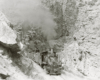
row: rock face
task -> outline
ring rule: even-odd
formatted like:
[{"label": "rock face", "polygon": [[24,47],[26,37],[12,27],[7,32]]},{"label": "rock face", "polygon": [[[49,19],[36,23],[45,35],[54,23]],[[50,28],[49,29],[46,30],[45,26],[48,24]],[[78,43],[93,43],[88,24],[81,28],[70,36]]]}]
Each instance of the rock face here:
[{"label": "rock face", "polygon": [[1,45],[6,48],[10,49],[14,54],[15,51],[15,53],[19,51],[20,51],[20,49],[18,45],[16,40],[17,38],[17,36],[10,26],[11,26],[11,23],[9,21],[1,11],[0,13],[0,45]]},{"label": "rock face", "polygon": [[[16,66],[12,65],[14,62],[15,61],[11,61],[13,60],[9,57],[9,54],[13,54],[11,55],[14,59],[15,58],[18,56],[16,54],[19,50],[20,52],[20,49],[17,43],[16,39],[17,37],[13,30],[11,28],[11,23],[9,21],[1,11],[0,14],[0,80],[5,79],[14,80],[12,79],[16,80],[20,80],[21,79],[22,80],[22,79],[27,80],[29,79],[27,78],[28,79],[24,78],[25,77],[27,77],[20,71],[22,75],[20,75],[22,76],[18,75],[20,76],[19,79],[17,79],[15,78],[19,78],[18,77],[17,73],[18,74],[20,73],[17,71],[16,73],[16,68],[17,70]],[[17,77],[15,77],[15,73],[17,75]],[[23,77],[22,77],[23,74],[25,76]],[[10,49],[10,53],[9,51]]]},{"label": "rock face", "polygon": [[3,13],[0,13],[0,41],[7,44],[16,44],[17,43],[16,40],[17,37],[13,30],[9,27],[10,23],[6,18]]},{"label": "rock face", "polygon": [[[9,21],[1,11],[0,14],[0,78],[4,78],[3,79],[8,77],[5,75],[9,74],[9,68],[8,70],[10,63],[13,61],[9,60],[8,61],[7,63],[8,53],[9,55],[8,49],[14,50],[12,49],[14,48],[13,45],[17,44],[16,39],[17,37],[13,30],[10,28],[10,22]],[[6,58],[6,62],[5,60]],[[5,55],[7,56],[4,56]]]},{"label": "rock face", "polygon": [[100,77],[100,62],[99,64],[100,58],[100,21],[99,23],[100,19],[100,1],[98,0],[89,0],[91,1],[81,0],[84,2],[81,2],[79,10],[79,14],[78,19],[76,25],[78,27],[79,31],[75,34],[73,35],[77,37],[79,45],[80,50],[84,51],[82,52],[84,55],[83,57],[87,59],[85,60],[84,61],[83,65],[84,65],[83,69],[86,74],[93,77]]},{"label": "rock face", "polygon": [[63,50],[60,56],[60,59],[62,56],[62,59],[61,59],[64,65],[66,65],[66,69],[68,69],[72,71],[75,71],[75,73],[77,73],[76,71],[80,72],[81,73],[88,76],[96,78],[100,78],[100,62],[99,64],[100,58],[100,21],[99,23],[100,19],[100,1],[98,0],[83,0],[79,1],[79,11],[77,20],[76,25],[77,29],[78,29],[76,33],[72,36],[76,37],[77,40],[75,41],[73,40],[70,44],[66,43],[64,47],[64,52]]}]

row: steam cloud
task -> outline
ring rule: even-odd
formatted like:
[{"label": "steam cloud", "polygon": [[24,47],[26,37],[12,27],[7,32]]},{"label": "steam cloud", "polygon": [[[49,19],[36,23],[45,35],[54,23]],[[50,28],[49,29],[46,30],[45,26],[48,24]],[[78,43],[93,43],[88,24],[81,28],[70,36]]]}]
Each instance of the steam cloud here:
[{"label": "steam cloud", "polygon": [[48,39],[52,39],[55,35],[56,36],[55,28],[57,28],[56,24],[53,20],[53,16],[54,17],[50,12],[49,9],[44,6],[43,5],[41,2],[41,0],[0,0],[0,11],[2,11],[7,17],[11,22],[12,23],[15,25],[21,23],[22,26],[23,24],[23,27],[28,28],[30,27],[28,26],[35,27],[33,26],[37,27],[41,27],[43,32],[45,36],[47,36]]}]

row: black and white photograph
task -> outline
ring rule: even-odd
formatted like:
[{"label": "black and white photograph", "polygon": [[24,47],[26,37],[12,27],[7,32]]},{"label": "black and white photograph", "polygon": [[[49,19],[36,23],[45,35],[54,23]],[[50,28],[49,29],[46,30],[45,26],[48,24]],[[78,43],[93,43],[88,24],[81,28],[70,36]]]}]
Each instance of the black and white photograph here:
[{"label": "black and white photograph", "polygon": [[0,0],[0,80],[100,80],[100,0]]}]

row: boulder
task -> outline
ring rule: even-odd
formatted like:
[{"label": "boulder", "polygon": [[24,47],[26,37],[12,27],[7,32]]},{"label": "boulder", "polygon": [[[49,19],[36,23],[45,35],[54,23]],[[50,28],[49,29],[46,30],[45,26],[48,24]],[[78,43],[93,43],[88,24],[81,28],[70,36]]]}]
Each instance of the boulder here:
[{"label": "boulder", "polygon": [[17,43],[16,40],[17,36],[14,32],[10,27],[9,25],[10,23],[9,22],[3,14],[4,13],[0,13],[0,41],[7,44],[16,44]]},{"label": "boulder", "polygon": [[17,38],[17,36],[13,30],[10,26],[11,23],[9,21],[1,11],[0,14],[0,45],[6,48],[8,48],[12,51],[14,52],[18,52],[20,49],[18,45],[16,40]]}]

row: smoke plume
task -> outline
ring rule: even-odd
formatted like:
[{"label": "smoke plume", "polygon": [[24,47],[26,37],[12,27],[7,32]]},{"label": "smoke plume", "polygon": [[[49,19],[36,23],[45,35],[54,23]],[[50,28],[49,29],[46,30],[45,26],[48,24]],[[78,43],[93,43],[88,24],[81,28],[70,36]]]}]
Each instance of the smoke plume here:
[{"label": "smoke plume", "polygon": [[56,36],[55,28],[57,28],[56,24],[53,20],[53,16],[54,17],[51,13],[47,7],[43,6],[43,3],[42,5],[41,0],[0,0],[0,11],[2,11],[10,21],[11,23],[15,25],[21,23],[19,24],[23,25],[24,28],[29,28],[29,26],[34,27],[40,27],[42,28],[42,32],[43,32],[45,36],[47,36],[48,39],[52,39],[55,35]]}]

